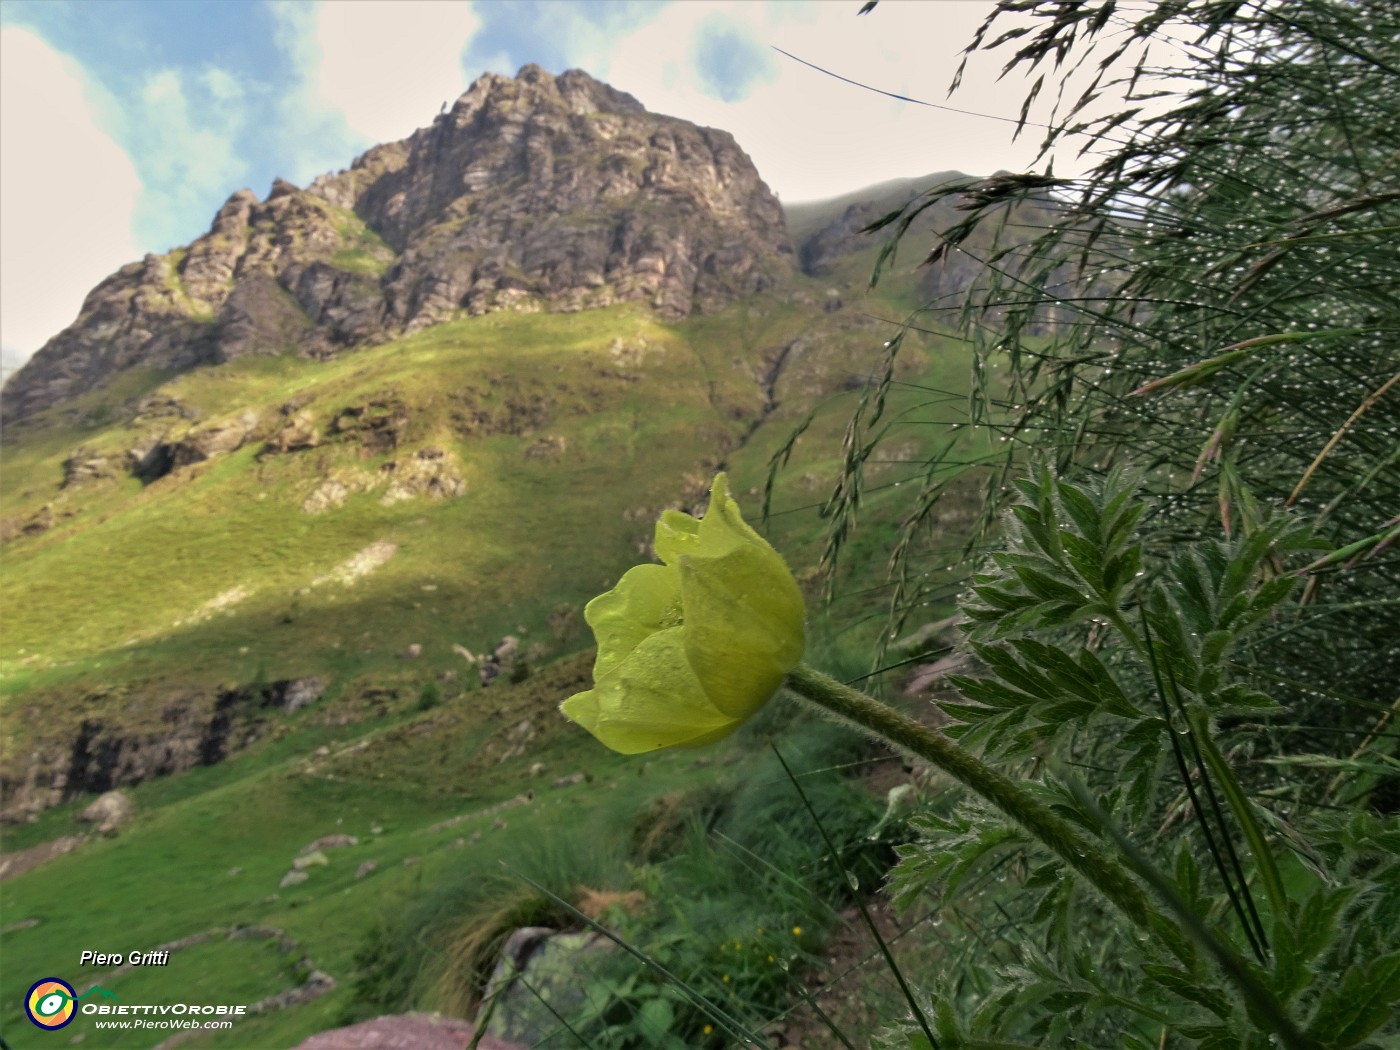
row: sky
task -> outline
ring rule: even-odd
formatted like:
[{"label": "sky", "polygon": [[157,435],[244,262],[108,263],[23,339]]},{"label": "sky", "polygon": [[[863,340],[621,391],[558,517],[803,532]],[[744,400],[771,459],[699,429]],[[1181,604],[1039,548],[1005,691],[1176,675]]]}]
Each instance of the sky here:
[{"label": "sky", "polygon": [[[263,198],[276,176],[303,186],[320,173],[342,169],[372,144],[406,138],[487,71],[511,75],[530,62],[556,74],[577,67],[637,97],[648,109],[731,131],[784,202],[825,198],[891,179],[955,169],[977,174],[1031,167],[1040,136],[1010,134],[1027,85],[1017,78],[997,83],[998,60],[982,58],[954,98],[946,96],[960,53],[991,6],[986,0],[886,0],[864,17],[853,0],[0,0],[0,358],[10,371],[76,318],[86,292],[123,264],[188,243],[206,231],[221,202],[245,186]],[[973,111],[976,116],[902,102],[843,82],[796,59],[885,91]],[[1076,159],[1056,158],[1056,174],[1074,174]]]}]

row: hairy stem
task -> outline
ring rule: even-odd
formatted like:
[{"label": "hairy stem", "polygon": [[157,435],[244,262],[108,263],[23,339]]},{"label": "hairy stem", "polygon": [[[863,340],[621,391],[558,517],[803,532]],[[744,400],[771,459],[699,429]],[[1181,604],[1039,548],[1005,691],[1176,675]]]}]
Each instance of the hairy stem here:
[{"label": "hairy stem", "polygon": [[1136,926],[1157,935],[1148,918],[1155,912],[1146,894],[1119,863],[1102,852],[1100,848],[1023,787],[987,765],[946,736],[802,663],[788,674],[786,685],[801,697],[938,767],[1010,816],[1043,845],[1055,852],[1121,910]]}]

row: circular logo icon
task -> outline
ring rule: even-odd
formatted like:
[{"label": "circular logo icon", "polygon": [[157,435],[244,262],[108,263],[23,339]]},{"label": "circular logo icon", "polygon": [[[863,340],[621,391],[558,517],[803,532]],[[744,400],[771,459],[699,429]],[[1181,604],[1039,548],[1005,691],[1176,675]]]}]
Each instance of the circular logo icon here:
[{"label": "circular logo icon", "polygon": [[49,1030],[61,1029],[71,1022],[75,1014],[76,993],[72,986],[62,979],[51,977],[36,981],[30,988],[25,1000],[26,1016],[38,1027]]}]

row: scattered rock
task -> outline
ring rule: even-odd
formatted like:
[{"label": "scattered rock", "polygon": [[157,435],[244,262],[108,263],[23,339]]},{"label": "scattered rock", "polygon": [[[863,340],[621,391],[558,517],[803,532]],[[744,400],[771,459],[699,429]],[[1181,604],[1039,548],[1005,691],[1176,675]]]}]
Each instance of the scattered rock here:
[{"label": "scattered rock", "polygon": [[[481,661],[480,676],[483,685],[487,685],[502,673],[514,666],[520,646],[520,639],[514,635],[506,635],[497,645],[490,654]],[[524,628],[518,628],[519,632],[524,633]]]},{"label": "scattered rock", "polygon": [[251,592],[241,585],[222,592],[203,604],[190,615],[174,622],[176,627],[201,623],[211,618],[214,614],[225,610],[241,602],[250,596]]},{"label": "scattered rock", "polygon": [[528,927],[516,930],[507,941],[482,998],[491,1006],[483,1008],[475,1023],[485,1028],[485,1034],[529,1046],[542,1046],[558,1027],[558,1016],[570,1016],[586,1002],[590,983],[580,977],[598,971],[607,957],[617,950],[611,941],[593,932],[562,933],[545,927]]},{"label": "scattered rock", "polygon": [[227,870],[227,877],[235,877],[242,873],[243,868],[235,866]]},{"label": "scattered rock", "polygon": [[326,680],[319,676],[310,676],[302,678],[275,681],[263,691],[262,707],[276,709],[291,714],[313,703],[321,697],[326,687]]},{"label": "scattered rock", "polygon": [[125,472],[125,455],[120,453],[100,453],[85,447],[78,447],[63,464],[64,477],[62,483],[64,489],[74,488],[100,481],[113,480]]},{"label": "scattered rock", "polygon": [[235,451],[243,445],[256,430],[259,420],[258,415],[251,410],[245,410],[236,416],[206,427],[191,431],[168,447],[169,469],[172,470]]},{"label": "scattered rock", "polygon": [[478,1050],[528,1050],[523,1045],[503,1041],[488,1034],[475,1043],[476,1030],[473,1025],[461,1019],[425,1014],[384,1016],[348,1027],[317,1033],[299,1044],[294,1050],[460,1050],[475,1045]]},{"label": "scattered rock", "polygon": [[576,785],[584,782],[591,781],[591,776],[585,772],[579,772],[559,778],[553,782],[553,788],[563,788]]},{"label": "scattered rock", "polygon": [[263,999],[248,1005],[247,1011],[250,1015],[307,1003],[323,996],[337,987],[337,982],[333,977],[319,970],[313,970],[301,986]]},{"label": "scattered rock", "polygon": [[293,861],[293,871],[304,871],[311,866],[324,866],[329,864],[328,858],[319,849],[314,852],[296,857]]},{"label": "scattered rock", "polygon": [[97,825],[96,830],[103,834],[111,834],[132,819],[135,809],[134,802],[128,794],[118,789],[102,794],[82,811],[80,819]]},{"label": "scattered rock", "polygon": [[305,870],[294,869],[287,872],[279,882],[279,888],[287,888],[307,881],[309,877]]},{"label": "scattered rock", "polygon": [[408,426],[410,418],[408,407],[402,402],[393,398],[380,398],[362,404],[349,406],[339,412],[330,424],[330,431],[337,440],[351,442],[358,447],[362,456],[371,457],[392,453],[397,449]]},{"label": "scattered rock", "polygon": [[325,479],[305,499],[301,508],[305,514],[319,514],[340,507],[350,496],[373,488],[376,482],[375,476],[359,471],[346,471]]},{"label": "scattered rock", "polygon": [[86,836],[66,836],[0,857],[0,881],[16,876],[41,865],[56,857],[72,851],[86,841]]},{"label": "scattered rock", "polygon": [[423,647],[420,643],[411,643],[403,654],[403,658],[408,659],[416,659],[420,657],[422,653]]},{"label": "scattered rock", "polygon": [[283,405],[281,412],[288,418],[274,434],[267,439],[259,453],[259,458],[275,455],[307,450],[317,447],[320,443],[320,435],[315,425],[312,414],[307,410],[289,412],[290,406]]},{"label": "scattered rock", "polygon": [[537,736],[537,730],[533,723],[527,719],[518,723],[505,733],[505,745],[498,757],[498,762],[504,762],[512,758],[518,757],[526,753]]},{"label": "scattered rock", "polygon": [[258,924],[235,927],[228,930],[226,940],[267,940],[275,938],[283,938],[281,949],[284,953],[289,950],[293,942],[283,937],[283,931],[277,928]]},{"label": "scattered rock", "polygon": [[527,459],[559,459],[567,448],[567,439],[562,436],[544,436],[527,447],[524,454]]},{"label": "scattered rock", "polygon": [[360,864],[357,868],[354,876],[357,880],[365,877],[377,868],[377,861],[373,860],[366,860]]},{"label": "scattered rock", "polygon": [[545,770],[545,763],[537,761],[532,763],[529,769],[529,776],[533,778],[538,776]]},{"label": "scattered rock", "polygon": [[427,447],[417,451],[413,456],[386,464],[380,470],[391,479],[388,488],[380,500],[381,505],[390,505],[414,498],[441,500],[461,496],[467,490],[455,456],[439,447]]},{"label": "scattered rock", "polygon": [[301,849],[298,855],[305,855],[319,850],[351,847],[358,845],[359,841],[357,837],[349,834],[333,834],[319,838]]},{"label": "scattered rock", "polygon": [[327,575],[313,579],[312,586],[333,582],[349,585],[372,572],[387,562],[398,550],[397,544],[386,541],[377,541],[362,549]]},{"label": "scattered rock", "polygon": [[403,866],[408,867],[416,866],[420,862],[420,858],[417,855],[404,858],[403,862]]}]

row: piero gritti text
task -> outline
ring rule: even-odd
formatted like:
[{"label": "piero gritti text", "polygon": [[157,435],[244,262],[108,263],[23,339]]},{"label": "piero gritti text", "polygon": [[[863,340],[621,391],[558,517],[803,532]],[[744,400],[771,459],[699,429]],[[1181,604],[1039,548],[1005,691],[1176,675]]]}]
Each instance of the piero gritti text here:
[{"label": "piero gritti text", "polygon": [[135,951],[124,954],[120,952],[110,953],[82,950],[79,965],[112,966],[123,964],[133,966],[163,966],[168,964],[170,954],[169,950]]}]

